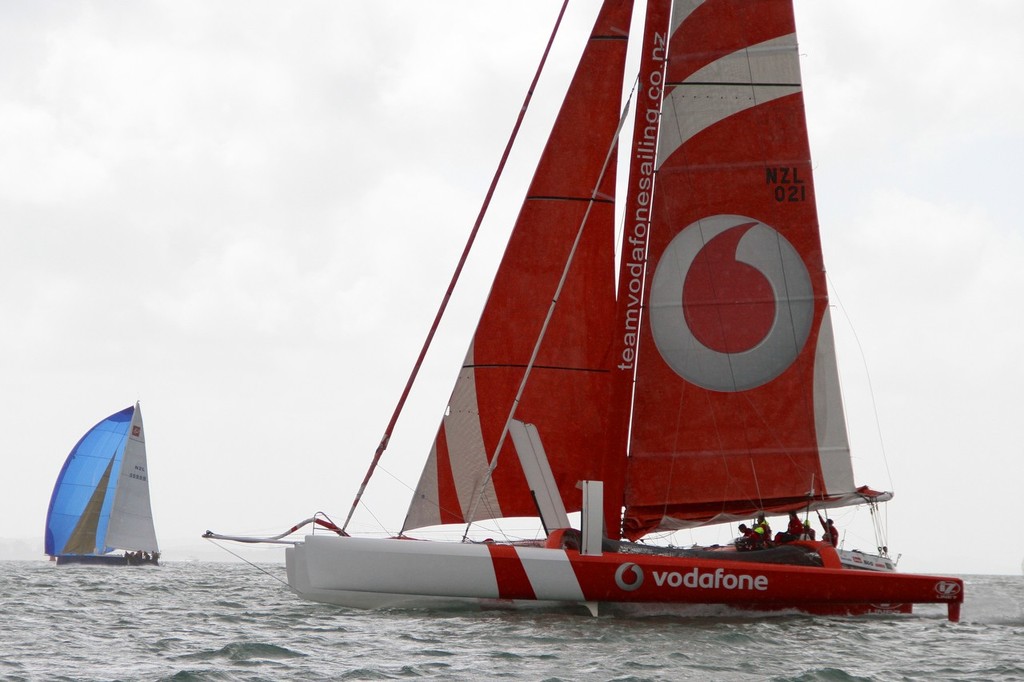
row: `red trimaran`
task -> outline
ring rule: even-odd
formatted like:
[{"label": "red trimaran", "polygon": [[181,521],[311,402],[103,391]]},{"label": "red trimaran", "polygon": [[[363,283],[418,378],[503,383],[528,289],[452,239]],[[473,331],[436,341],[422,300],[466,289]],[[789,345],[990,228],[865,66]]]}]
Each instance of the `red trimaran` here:
[{"label": "red trimaran", "polygon": [[[834,549],[828,542],[802,541],[750,552],[728,547],[677,549],[636,542],[649,533],[865,503],[876,504],[891,496],[855,485],[840,392],[819,233],[791,0],[650,0],[646,6],[641,55],[624,205],[615,203],[615,159],[620,128],[624,66],[634,4],[629,0],[604,1],[523,204],[399,537],[359,539],[344,532],[308,535],[286,550],[288,583],[303,598],[349,606],[584,605],[594,613],[619,605],[724,605],[746,610],[793,610],[817,614],[909,613],[914,603],[947,603],[949,620],[958,620],[964,585],[958,578],[899,574],[888,557]],[[541,517],[547,540],[528,542],[440,542],[409,539],[408,531],[435,525],[524,516]],[[374,466],[385,448],[405,395],[373,460]],[[625,217],[618,255],[615,250],[617,215]],[[569,529],[568,513],[579,511],[581,529]]]}]

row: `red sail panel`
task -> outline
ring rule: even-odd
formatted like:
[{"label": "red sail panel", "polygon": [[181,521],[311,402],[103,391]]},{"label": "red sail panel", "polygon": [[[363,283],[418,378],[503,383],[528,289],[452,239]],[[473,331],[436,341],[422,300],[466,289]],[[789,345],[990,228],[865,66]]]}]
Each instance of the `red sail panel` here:
[{"label": "red sail panel", "polygon": [[626,499],[625,535],[635,538],[657,529],[673,529],[748,516],[759,510],[776,511],[855,494],[830,328],[826,321],[827,296],[818,229],[791,0],[678,0],[674,5],[649,246],[645,312],[641,331]]},{"label": "red sail panel", "polygon": [[[603,172],[619,121],[625,54],[632,9],[631,1],[607,0],[603,5],[541,159],[501,263],[467,357],[409,511],[405,528],[501,517],[538,515],[511,439],[506,439],[492,475],[487,474],[581,224],[587,221],[564,286],[514,418],[536,426],[567,512],[581,508],[580,479],[599,478],[609,456],[606,417],[610,395],[607,353],[614,312],[614,161]],[[600,179],[599,200],[590,201]]]}]

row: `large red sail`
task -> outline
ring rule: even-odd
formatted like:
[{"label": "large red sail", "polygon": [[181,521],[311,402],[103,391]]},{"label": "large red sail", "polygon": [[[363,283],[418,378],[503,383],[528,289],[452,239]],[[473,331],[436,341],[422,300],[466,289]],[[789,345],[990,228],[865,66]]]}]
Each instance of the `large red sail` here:
[{"label": "large red sail", "polygon": [[775,512],[810,504],[833,505],[856,499],[839,391],[817,220],[791,0],[677,0],[674,4],[648,254],[647,287],[638,358],[624,533],[634,538],[656,529],[672,529],[751,516],[759,510]]},{"label": "large red sail", "polygon": [[511,439],[505,439],[494,473],[488,473],[580,226],[587,223],[514,418],[536,426],[567,512],[580,509],[579,480],[600,478],[607,458],[623,456],[608,447],[606,416],[610,394],[606,362],[614,310],[614,161],[605,168],[620,115],[622,81],[632,4],[630,0],[607,0],[600,12],[528,192],[409,511],[405,529],[490,518],[538,515]]}]

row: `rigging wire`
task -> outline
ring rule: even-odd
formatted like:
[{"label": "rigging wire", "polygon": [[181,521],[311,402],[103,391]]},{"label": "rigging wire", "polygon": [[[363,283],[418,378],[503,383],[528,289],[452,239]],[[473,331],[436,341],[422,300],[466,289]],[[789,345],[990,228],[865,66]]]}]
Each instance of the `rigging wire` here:
[{"label": "rigging wire", "polygon": [[211,538],[205,538],[210,542],[216,546],[254,568],[288,587],[289,585],[287,581],[283,580],[278,576],[271,573],[262,567],[254,563],[246,558],[235,552]]},{"label": "rigging wire", "polygon": [[884,465],[889,481],[889,489],[895,488],[889,466],[879,415],[869,368],[864,350],[848,312],[842,302],[835,284],[826,272],[829,288],[837,307],[842,313],[848,324],[858,348],[866,377],[874,416],[877,435]]},{"label": "rigging wire", "polygon": [[[379,463],[376,469],[385,474],[398,484],[407,489],[409,492],[414,494],[416,490],[397,475],[393,473]],[[380,519],[374,513],[371,508],[364,503],[363,508],[372,518],[379,527],[382,532],[389,535],[394,535]],[[445,508],[441,501],[432,497],[430,501],[435,504],[443,511],[448,511],[455,514],[458,510],[451,510]],[[397,535],[400,537],[404,536],[404,527]]]},{"label": "rigging wire", "polygon": [[564,0],[537,69],[509,138],[468,239],[437,313],[383,436],[376,450],[368,470],[360,486],[342,527],[343,532],[347,528],[379,461],[387,446],[398,419],[421,367],[426,354],[435,334],[469,254],[489,205],[524,118],[568,4],[568,0]]},{"label": "rigging wire", "polygon": [[[890,490],[895,488],[888,460],[882,429],[869,368],[864,350],[851,318],[840,297],[833,281],[826,271],[826,276],[832,300],[834,299],[837,309],[841,311],[856,342],[864,370],[874,417],[876,431],[883,464],[888,478],[888,486]],[[888,508],[881,510],[877,502],[869,502],[871,520],[875,536],[877,549],[881,555],[888,556]],[[844,403],[844,413],[846,408]]]},{"label": "rigging wire", "polygon": [[[622,246],[625,242],[628,218],[626,214],[626,207],[623,201],[618,221],[619,226],[616,230],[616,234],[614,244],[614,251],[616,254],[621,253]],[[640,84],[640,74],[638,70],[637,76],[633,79],[633,84],[625,101],[629,103],[633,101]],[[616,279],[619,277],[621,264],[617,259],[615,262],[615,275]],[[628,183],[628,173],[625,178],[617,178],[615,183]],[[616,196],[624,195],[625,191],[620,193],[617,186],[616,191]]]}]

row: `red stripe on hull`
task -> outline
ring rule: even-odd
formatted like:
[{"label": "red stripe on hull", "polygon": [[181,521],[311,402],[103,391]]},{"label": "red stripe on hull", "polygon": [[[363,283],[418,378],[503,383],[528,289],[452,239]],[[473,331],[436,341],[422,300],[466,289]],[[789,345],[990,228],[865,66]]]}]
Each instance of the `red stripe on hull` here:
[{"label": "red stripe on hull", "polygon": [[516,551],[515,547],[507,545],[489,544],[488,549],[492,558],[500,599],[536,599],[536,595],[520,559]]}]

